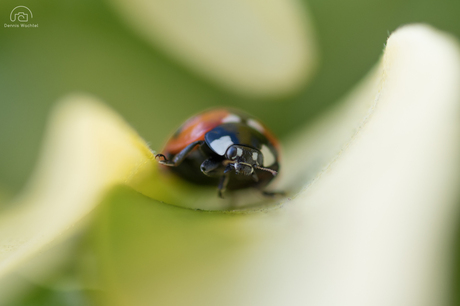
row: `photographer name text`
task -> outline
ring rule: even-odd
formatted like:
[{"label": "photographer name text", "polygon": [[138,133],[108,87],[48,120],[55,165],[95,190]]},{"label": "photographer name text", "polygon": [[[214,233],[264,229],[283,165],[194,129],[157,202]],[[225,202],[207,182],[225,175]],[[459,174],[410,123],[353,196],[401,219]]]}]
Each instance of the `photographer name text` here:
[{"label": "photographer name text", "polygon": [[6,28],[38,28],[39,25],[37,24],[23,24],[25,23],[17,24],[9,24],[5,23],[4,26]]}]

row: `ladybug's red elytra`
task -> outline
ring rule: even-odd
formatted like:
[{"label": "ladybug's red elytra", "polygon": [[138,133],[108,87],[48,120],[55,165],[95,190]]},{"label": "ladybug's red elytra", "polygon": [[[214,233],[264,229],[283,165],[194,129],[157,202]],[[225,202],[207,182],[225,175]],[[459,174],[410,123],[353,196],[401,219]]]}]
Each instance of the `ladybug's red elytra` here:
[{"label": "ladybug's red elytra", "polygon": [[[197,184],[218,186],[218,193],[221,198],[225,190],[235,190],[249,188],[257,188],[261,190],[279,173],[279,143],[273,133],[257,120],[240,111],[222,108],[217,108],[200,113],[186,121],[167,142],[162,154],[155,155],[161,165],[169,166],[171,171],[188,181]],[[262,191],[266,195],[272,195],[276,193]]]}]

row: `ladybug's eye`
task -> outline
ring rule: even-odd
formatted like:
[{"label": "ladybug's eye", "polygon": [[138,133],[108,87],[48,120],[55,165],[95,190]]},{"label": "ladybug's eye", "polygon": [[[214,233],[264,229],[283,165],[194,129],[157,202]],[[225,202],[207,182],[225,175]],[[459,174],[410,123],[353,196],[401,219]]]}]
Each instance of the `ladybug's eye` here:
[{"label": "ladybug's eye", "polygon": [[226,155],[227,159],[234,160],[238,159],[238,158],[243,156],[243,149],[240,148],[235,146],[231,146],[227,151]]}]

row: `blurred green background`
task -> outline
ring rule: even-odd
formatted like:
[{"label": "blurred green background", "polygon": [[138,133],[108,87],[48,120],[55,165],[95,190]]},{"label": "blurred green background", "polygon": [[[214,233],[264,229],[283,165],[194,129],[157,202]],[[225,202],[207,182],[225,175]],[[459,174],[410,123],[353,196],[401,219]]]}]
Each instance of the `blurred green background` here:
[{"label": "blurred green background", "polygon": [[[39,28],[27,30],[0,28],[0,200],[15,195],[24,185],[36,162],[49,112],[58,99],[71,92],[86,92],[94,95],[109,104],[129,122],[154,149],[159,149],[169,133],[190,115],[209,107],[223,105],[241,108],[260,118],[282,138],[333,105],[363,77],[379,59],[387,36],[401,25],[423,21],[460,38],[460,1],[456,0],[369,0],[330,1],[314,0],[306,1],[315,27],[320,56],[318,69],[312,80],[298,91],[287,96],[262,99],[248,98],[215,85],[212,81],[202,78],[160,48],[153,47],[126,25],[108,3],[100,0],[42,1],[25,0],[20,2],[5,0],[0,2],[1,21],[7,22],[12,8],[22,4],[32,10]],[[17,305],[81,305],[88,302],[85,295],[71,290],[64,292],[38,286]],[[72,264],[63,274],[72,273]]]},{"label": "blurred green background", "polygon": [[313,0],[306,2],[310,9],[320,50],[319,69],[309,84],[289,96],[268,99],[271,103],[261,103],[218,87],[207,79],[201,78],[159,48],[153,48],[126,25],[108,3],[99,0],[59,1],[13,1],[5,0],[0,2],[1,17],[7,22],[12,8],[18,5],[29,6],[34,13],[39,28],[27,30],[0,28],[0,146],[1,150],[0,169],[0,186],[4,194],[15,194],[23,186],[35,163],[49,110],[57,100],[70,92],[87,92],[93,94],[112,106],[129,121],[155,149],[159,149],[170,132],[190,115],[211,106],[226,105],[244,109],[265,121],[281,138],[329,107],[360,80],[379,59],[388,34],[401,25],[414,22],[425,22],[460,37],[460,1],[415,0],[331,1]]}]

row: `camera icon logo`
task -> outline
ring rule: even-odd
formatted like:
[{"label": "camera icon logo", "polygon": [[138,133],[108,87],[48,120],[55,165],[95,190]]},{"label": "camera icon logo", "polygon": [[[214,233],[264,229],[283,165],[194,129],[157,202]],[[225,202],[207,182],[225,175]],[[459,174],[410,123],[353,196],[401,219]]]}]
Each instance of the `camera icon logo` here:
[{"label": "camera icon logo", "polygon": [[22,6],[17,6],[11,11],[10,16],[10,20],[13,22],[17,21],[22,22],[28,22],[29,20],[29,14],[32,19],[33,17],[33,15],[31,11],[28,7]]},{"label": "camera icon logo", "polygon": [[28,20],[28,14],[27,14],[23,12],[20,12],[15,14],[12,21],[17,21],[15,20],[22,22],[27,22]]}]

